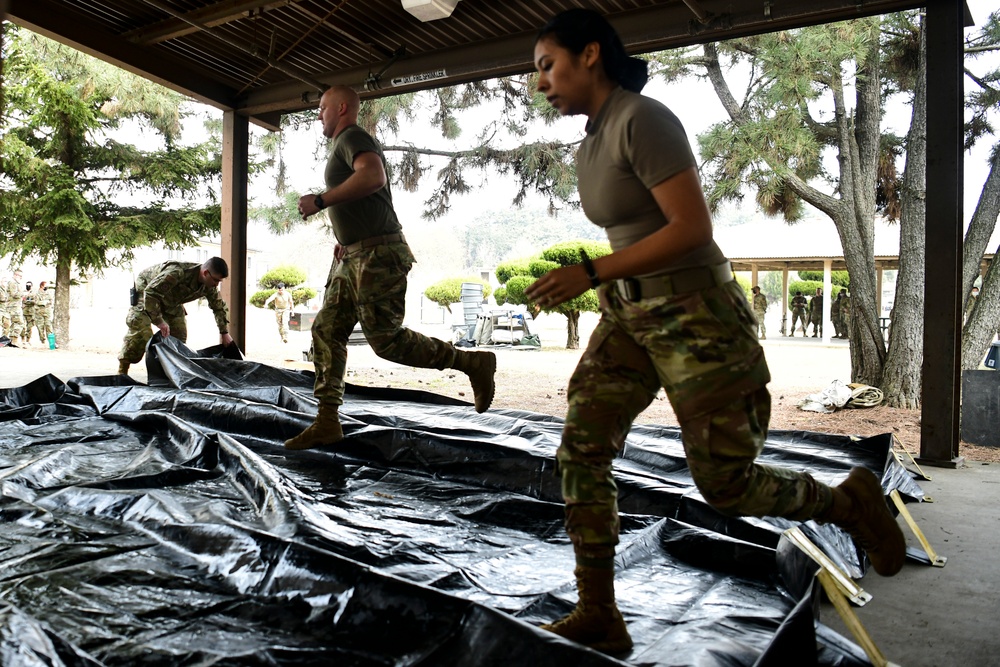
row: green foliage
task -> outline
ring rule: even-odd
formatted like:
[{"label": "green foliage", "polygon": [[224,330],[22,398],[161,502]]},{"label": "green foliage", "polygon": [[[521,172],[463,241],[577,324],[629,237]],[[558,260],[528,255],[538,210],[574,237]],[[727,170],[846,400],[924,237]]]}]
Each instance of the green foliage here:
[{"label": "green foliage", "polygon": [[495,291],[494,296],[497,305],[504,305],[508,303],[507,298],[507,291],[506,287],[501,286]]},{"label": "green foliage", "polygon": [[807,280],[789,280],[789,305],[797,291],[801,291],[803,296],[810,300],[816,293],[816,289],[822,289],[823,285],[823,281]]},{"label": "green foliage", "polygon": [[[847,271],[831,271],[831,281],[834,286],[850,287],[850,278]],[[798,271],[799,278],[805,281],[811,281],[818,282],[821,288],[824,280],[824,273],[821,271]]]},{"label": "green foliage", "polygon": [[537,261],[538,258],[523,258],[504,262],[497,265],[495,272],[498,282],[505,285],[514,275],[531,275],[530,265],[532,261]]},{"label": "green foliage", "polygon": [[535,259],[529,262],[528,273],[534,280],[540,278],[548,272],[561,266],[558,262],[546,260],[547,259]]},{"label": "green foliage", "polygon": [[559,243],[548,248],[542,252],[542,258],[562,266],[568,266],[578,264],[582,261],[582,252],[585,251],[592,260],[611,253],[610,244],[604,242],[577,239],[576,240]]},{"label": "green foliage", "polygon": [[307,278],[306,272],[294,266],[286,265],[282,265],[270,270],[261,277],[259,281],[260,287],[273,290],[277,287],[278,283],[284,283],[285,287],[290,290],[296,286],[305,282]]},{"label": "green foliage", "polygon": [[511,277],[504,285],[505,293],[504,303],[508,304],[517,305],[533,306],[534,304],[530,302],[525,294],[525,289],[533,283],[535,279],[529,275],[523,274],[519,274]]},{"label": "green foliage", "polygon": [[738,285],[741,287],[749,302],[752,298],[752,287],[750,279],[737,274],[736,278]]},{"label": "green foliage", "polygon": [[483,298],[487,298],[492,291],[492,287],[485,281],[477,277],[454,277],[444,279],[427,287],[424,291],[424,296],[442,307],[448,308],[451,304],[461,302],[462,283],[476,283],[483,286]]},{"label": "green foliage", "polygon": [[486,211],[456,228],[456,236],[466,251],[465,267],[493,267],[507,258],[534,252],[569,238],[604,239],[604,230],[590,222],[580,213],[552,215],[541,209],[506,209]]},{"label": "green foliage", "polygon": [[[496,269],[497,278],[503,285],[503,301],[501,301],[501,290],[497,291],[497,304],[506,303],[514,305],[525,305],[535,316],[543,310],[525,295],[525,289],[550,270],[578,264],[582,258],[581,249],[594,259],[611,253],[609,243],[585,240],[575,240],[555,244],[543,250],[540,257],[526,258],[501,263]],[[560,313],[567,316],[567,327],[571,327],[571,321],[582,312],[596,312],[600,309],[595,289],[588,289],[581,295],[544,312]]]},{"label": "green foliage", "polygon": [[[301,305],[316,297],[317,293],[315,289],[307,287],[290,290],[294,305]],[[263,308],[267,299],[277,291],[276,289],[265,289],[255,292],[249,299],[250,304],[258,308]],[[268,309],[274,310],[275,306],[274,301],[267,305]]]},{"label": "green foliage", "polygon": [[[176,143],[184,114],[181,96],[153,83],[44,38],[6,24],[3,92],[5,100],[0,128],[0,161],[5,183],[0,192],[0,254],[12,254],[12,263],[19,263],[31,256],[46,264],[93,272],[132,261],[133,248],[163,242],[172,249],[192,245],[220,228],[220,211],[211,190],[220,172],[220,158],[208,145],[181,147]],[[116,132],[127,121],[137,126],[133,132],[160,141],[160,148],[146,151],[118,140]],[[203,208],[167,205],[168,197],[178,201],[209,200]],[[120,203],[126,199],[137,203],[127,206]]]}]

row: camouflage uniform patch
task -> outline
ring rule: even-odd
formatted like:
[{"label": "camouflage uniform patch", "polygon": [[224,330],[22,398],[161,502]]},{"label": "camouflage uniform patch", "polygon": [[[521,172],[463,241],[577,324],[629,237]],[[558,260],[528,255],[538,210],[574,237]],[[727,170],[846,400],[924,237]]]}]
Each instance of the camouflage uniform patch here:
[{"label": "camouflage uniform patch", "polygon": [[755,464],[766,436],[770,412],[770,398],[765,386],[770,378],[761,347],[756,338],[756,322],[739,285],[734,281],[702,291],[631,303],[619,297],[616,284],[601,286],[602,317],[568,385],[569,409],[557,457],[566,507],[566,529],[578,552],[598,552],[618,543],[617,489],[612,474],[612,460],[620,450],[635,417],[651,403],[660,387],[664,388],[681,425],[682,437],[692,477],[705,499],[719,510],[730,514],[773,515],[803,520],[830,505],[829,490],[806,474]]},{"label": "camouflage uniform patch", "polygon": [[406,242],[370,246],[347,255],[340,261],[334,260],[328,278],[322,306],[312,326],[312,345],[316,376],[313,395],[322,403],[342,405],[347,361],[347,343],[355,325],[359,322],[369,345],[380,357],[408,366],[441,369],[453,367],[457,350],[449,343],[417,333],[403,326],[407,275],[415,260]]}]

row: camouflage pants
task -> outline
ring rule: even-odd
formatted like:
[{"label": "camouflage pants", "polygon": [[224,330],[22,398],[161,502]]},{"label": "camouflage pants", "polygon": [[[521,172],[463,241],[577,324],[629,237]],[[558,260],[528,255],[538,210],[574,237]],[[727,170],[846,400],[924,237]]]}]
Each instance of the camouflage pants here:
[{"label": "camouflage pants", "polygon": [[797,322],[801,322],[801,331],[805,336],[808,323],[806,312],[802,311],[792,310],[792,323],[790,333],[790,335],[794,335],[795,329]]},{"label": "camouflage pants", "polygon": [[315,372],[314,396],[322,403],[341,405],[343,400],[347,359],[347,343],[355,326],[359,321],[368,343],[380,357],[408,366],[442,369],[453,367],[457,350],[449,343],[417,333],[403,326],[407,275],[415,260],[406,242],[372,246],[349,254],[339,261],[334,259],[327,282],[322,306],[312,326],[312,341]]},{"label": "camouflage pants", "polygon": [[766,337],[766,327],[764,321],[765,311],[758,311],[754,310],[754,315],[756,322],[756,332],[759,337],[762,338]]},{"label": "camouflage pants", "polygon": [[649,405],[662,385],[679,419],[688,466],[694,481],[706,501],[727,515],[778,516],[803,520],[824,511],[831,502],[830,490],[805,473],[755,464],[767,434],[771,400],[765,386],[771,377],[755,334],[755,321],[739,285],[734,281],[703,291],[630,303],[620,298],[614,284],[602,286],[602,317],[571,379],[568,390],[569,409],[557,457],[566,507],[565,526],[578,555],[606,558],[618,542],[617,488],[612,473],[612,461],[622,446],[635,417]]},{"label": "camouflage pants", "polygon": [[8,325],[5,321],[5,335],[9,336],[11,339],[20,337],[25,328],[25,322],[19,300],[13,300],[0,305],[4,312],[9,323]]},{"label": "camouflage pants", "polygon": [[24,322],[24,326],[22,334],[23,339],[30,342],[31,336],[36,323],[34,315],[34,307],[31,303],[22,307],[22,311]]},{"label": "camouflage pants", "polygon": [[823,327],[822,313],[812,313],[810,316],[810,322],[813,327],[813,332],[814,336],[817,334],[822,335]]},{"label": "camouflage pants", "polygon": [[35,325],[38,331],[41,342],[46,343],[48,342],[47,338],[48,334],[53,332],[52,318],[47,308],[39,312],[35,312]]},{"label": "camouflage pants", "polygon": [[[126,324],[128,331],[125,335],[118,359],[133,364],[138,363],[143,357],[147,343],[154,334],[153,325],[148,315],[138,306],[132,306],[126,317]],[[170,326],[170,335],[185,343],[187,339],[186,316],[183,306],[175,311],[163,311],[163,319]]]},{"label": "camouflage pants", "polygon": [[276,310],[275,312],[278,329],[280,337],[284,342],[287,338],[286,325],[285,323],[287,311],[283,310]]}]

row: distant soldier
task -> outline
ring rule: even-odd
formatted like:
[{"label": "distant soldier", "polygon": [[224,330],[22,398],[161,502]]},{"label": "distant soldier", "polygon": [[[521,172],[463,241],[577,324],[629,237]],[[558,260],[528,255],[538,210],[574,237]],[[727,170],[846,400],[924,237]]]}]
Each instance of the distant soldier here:
[{"label": "distant soldier", "polygon": [[11,320],[6,308],[9,297],[7,292],[8,278],[6,275],[0,274],[0,335],[7,337],[9,334],[11,326]]},{"label": "distant soldier", "polygon": [[753,297],[752,300],[752,308],[757,321],[758,335],[758,339],[766,339],[766,328],[764,322],[764,318],[768,303],[766,298],[757,285],[752,288]]},{"label": "distant soldier", "polygon": [[213,312],[219,331],[221,344],[228,347],[233,341],[228,331],[229,319],[229,308],[219,295],[218,286],[229,274],[228,266],[222,258],[212,257],[202,264],[173,261],[168,261],[146,269],[139,274],[135,284],[135,301],[126,318],[127,331],[119,356],[119,374],[127,374],[130,364],[136,363],[142,359],[147,344],[153,334],[152,327],[156,327],[164,337],[173,336],[183,342],[187,341],[187,333],[185,303],[205,298]]},{"label": "distant soldier", "polygon": [[32,281],[25,282],[25,289],[22,295],[22,313],[24,320],[24,328],[22,332],[22,342],[26,347],[30,347],[32,334],[35,324],[34,318],[35,302],[35,293]]},{"label": "distant soldier", "polygon": [[852,303],[849,291],[845,289],[841,291],[841,296],[843,296],[843,302],[841,306],[842,336],[844,339],[848,339],[850,334]]},{"label": "distant soldier", "polygon": [[813,327],[813,332],[812,337],[822,336],[823,326],[823,299],[822,288],[817,288],[816,293],[809,302],[809,314],[810,322]]},{"label": "distant soldier", "polygon": [[293,298],[291,294],[284,291],[284,283],[277,283],[277,290],[264,303],[265,308],[273,302],[279,334],[284,343],[288,343],[285,323],[286,313],[290,313],[293,307]]},{"label": "distant soldier", "polygon": [[53,296],[48,288],[48,281],[40,281],[34,300],[34,316],[35,326],[38,331],[40,340],[47,345],[48,339],[48,334],[53,333],[52,318],[52,312]]},{"label": "distant soldier", "polygon": [[0,308],[4,309],[10,321],[8,335],[13,346],[19,344],[21,335],[24,328],[24,321],[22,309],[22,300],[23,292],[21,288],[22,272],[19,270],[15,270],[12,278],[6,279],[2,288],[3,292],[0,296],[1,301],[5,295],[7,299],[0,304]]},{"label": "distant soldier", "polygon": [[806,337],[806,330],[808,322],[807,315],[807,311],[808,303],[807,298],[803,296],[801,291],[797,291],[791,302],[792,320],[791,330],[789,335],[794,337],[796,322],[800,320],[803,337]]},{"label": "distant soldier", "polygon": [[831,320],[834,326],[835,332],[835,338],[842,338],[843,326],[841,317],[842,315],[841,307],[843,302],[843,290],[837,294],[837,298],[831,303]]}]

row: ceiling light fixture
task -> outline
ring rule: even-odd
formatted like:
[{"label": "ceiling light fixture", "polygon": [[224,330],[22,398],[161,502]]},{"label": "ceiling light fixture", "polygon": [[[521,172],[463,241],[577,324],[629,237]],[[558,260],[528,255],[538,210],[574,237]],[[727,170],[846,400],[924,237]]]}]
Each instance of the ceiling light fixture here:
[{"label": "ceiling light fixture", "polygon": [[460,0],[402,0],[402,7],[408,12],[423,22],[435,20],[449,17],[452,13]]}]

